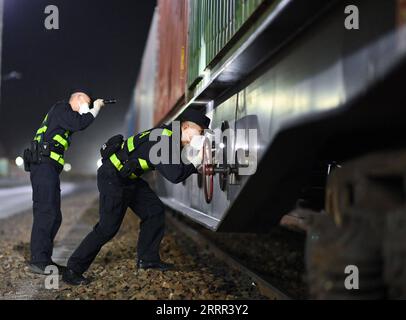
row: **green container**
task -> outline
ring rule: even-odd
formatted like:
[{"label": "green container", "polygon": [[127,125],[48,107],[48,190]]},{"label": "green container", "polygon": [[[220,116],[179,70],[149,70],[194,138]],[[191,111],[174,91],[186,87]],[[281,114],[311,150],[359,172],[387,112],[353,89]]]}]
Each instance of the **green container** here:
[{"label": "green container", "polygon": [[219,53],[236,34],[263,2],[268,0],[190,0],[189,39],[189,57],[188,84],[189,88],[198,82],[207,66],[210,65]]}]

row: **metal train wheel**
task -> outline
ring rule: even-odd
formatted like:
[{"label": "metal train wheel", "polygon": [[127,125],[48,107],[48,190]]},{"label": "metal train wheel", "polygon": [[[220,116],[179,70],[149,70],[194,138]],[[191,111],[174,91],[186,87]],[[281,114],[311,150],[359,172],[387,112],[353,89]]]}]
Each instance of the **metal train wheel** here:
[{"label": "metal train wheel", "polygon": [[201,189],[203,185],[203,180],[202,173],[199,171],[197,175],[197,184],[199,189]]},{"label": "metal train wheel", "polygon": [[[406,224],[405,196],[406,176],[406,150],[373,153],[346,162],[340,169],[331,173],[328,180],[326,206],[327,214],[318,214],[313,217],[308,233],[306,248],[306,261],[310,296],[314,299],[406,299],[406,246],[404,242],[404,228]],[[355,283],[357,289],[353,291]],[[355,276],[350,278],[349,273]]]},{"label": "metal train wheel", "polygon": [[[220,149],[220,152],[222,152],[222,162],[221,167],[226,168],[227,166],[228,160],[227,156],[228,148],[228,142],[227,135],[223,135],[221,143],[222,143],[222,145]],[[225,191],[227,187],[227,182],[228,176],[227,172],[224,171],[219,173],[219,184],[221,191]],[[229,125],[228,121],[224,121],[221,126],[221,129],[223,133],[227,130],[229,129]]]},{"label": "metal train wheel", "polygon": [[203,155],[202,174],[204,190],[205,198],[206,202],[209,203],[212,201],[213,196],[214,174],[214,167],[213,162],[212,149],[210,141],[208,138],[206,138],[203,147]]}]

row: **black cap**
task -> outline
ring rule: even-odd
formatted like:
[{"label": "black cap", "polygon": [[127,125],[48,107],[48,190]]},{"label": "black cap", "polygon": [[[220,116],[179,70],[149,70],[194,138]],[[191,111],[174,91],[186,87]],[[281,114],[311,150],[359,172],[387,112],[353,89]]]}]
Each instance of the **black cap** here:
[{"label": "black cap", "polygon": [[83,93],[87,94],[92,100],[93,98],[93,94],[91,90],[89,90],[91,89],[85,86],[80,86],[82,87],[76,87],[71,89],[69,94],[72,95],[72,94],[80,92]]},{"label": "black cap", "polygon": [[211,121],[204,113],[194,109],[188,109],[184,111],[180,117],[181,122],[182,121],[190,121],[197,124],[203,128],[204,129],[208,129]]}]

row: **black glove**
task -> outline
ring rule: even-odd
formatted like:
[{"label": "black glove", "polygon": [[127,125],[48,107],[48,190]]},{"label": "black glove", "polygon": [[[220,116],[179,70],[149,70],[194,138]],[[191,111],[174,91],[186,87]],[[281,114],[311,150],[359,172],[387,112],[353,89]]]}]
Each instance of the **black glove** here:
[{"label": "black glove", "polygon": [[116,135],[111,138],[104,144],[100,150],[101,158],[102,156],[103,160],[109,159],[112,155],[120,150],[122,145],[124,141],[124,139],[122,135]]}]

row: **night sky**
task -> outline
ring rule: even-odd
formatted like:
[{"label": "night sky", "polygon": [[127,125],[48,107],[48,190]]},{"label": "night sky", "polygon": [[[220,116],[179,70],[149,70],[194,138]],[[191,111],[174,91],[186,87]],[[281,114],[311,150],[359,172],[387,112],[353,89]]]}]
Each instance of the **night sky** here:
[{"label": "night sky", "polygon": [[[113,97],[119,100],[118,104],[106,107],[92,125],[86,131],[74,134],[72,146],[66,154],[66,161],[70,163],[75,171],[86,172],[95,172],[99,149],[102,143],[111,136],[124,130],[124,120],[133,91],[138,72],[156,1],[151,0],[5,0],[3,27],[2,70],[3,77],[13,71],[22,73],[22,80],[2,80],[1,93],[0,121],[0,155],[15,159],[29,143],[45,115],[54,102],[68,98],[69,89],[85,84],[90,88],[96,97]],[[60,30],[45,30],[44,21],[47,16],[44,12],[45,7],[51,4],[59,8]]]}]

